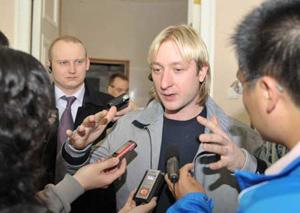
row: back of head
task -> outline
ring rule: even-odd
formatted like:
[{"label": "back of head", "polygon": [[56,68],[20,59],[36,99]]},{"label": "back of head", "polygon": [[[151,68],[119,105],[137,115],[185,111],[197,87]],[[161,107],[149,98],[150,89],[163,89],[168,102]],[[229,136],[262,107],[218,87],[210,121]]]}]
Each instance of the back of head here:
[{"label": "back of head", "polygon": [[160,47],[164,42],[169,41],[173,42],[178,49],[181,55],[183,60],[188,60],[186,61],[194,60],[196,63],[198,71],[204,66],[208,66],[207,74],[205,80],[201,85],[199,93],[199,103],[202,104],[206,101],[209,92],[210,82],[210,74],[208,52],[205,44],[195,30],[191,27],[187,25],[179,25],[177,26],[170,26],[161,31],[155,38],[152,43],[149,49],[148,56],[148,62],[150,66],[151,66],[157,54]]},{"label": "back of head", "polygon": [[41,64],[33,57],[25,53],[15,50],[7,48],[0,48],[0,101],[1,105],[0,116],[0,180],[1,184],[0,191],[0,209],[9,206],[28,201],[33,199],[35,189],[34,188],[35,175],[37,175],[36,167],[39,162],[39,150],[41,146],[49,128],[48,116],[49,110],[52,105],[53,101],[51,85],[46,72]]},{"label": "back of head", "polygon": [[2,31],[0,31],[0,47],[8,47],[9,45],[9,40],[8,39]]},{"label": "back of head", "polygon": [[286,88],[292,98],[297,105],[300,106],[300,48],[300,0],[268,0],[259,7],[253,10],[243,21],[238,27],[233,37],[233,43],[235,47],[240,69],[248,81],[262,76],[270,76],[274,78],[285,88]]}]

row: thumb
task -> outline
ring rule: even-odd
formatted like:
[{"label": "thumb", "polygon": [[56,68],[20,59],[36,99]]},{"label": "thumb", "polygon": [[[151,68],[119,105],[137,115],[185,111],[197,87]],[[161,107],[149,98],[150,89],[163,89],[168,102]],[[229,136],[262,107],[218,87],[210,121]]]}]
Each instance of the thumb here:
[{"label": "thumb", "polygon": [[155,197],[153,197],[149,203],[141,205],[143,206],[143,212],[149,212],[156,206],[157,202],[157,198]]},{"label": "thumb", "polygon": [[97,166],[97,168],[101,171],[111,168],[118,165],[119,161],[120,161],[118,157],[114,157],[103,161],[96,162]]},{"label": "thumb", "polygon": [[181,168],[180,173],[184,174],[188,174],[189,172],[189,171],[193,170],[194,165],[192,164],[194,163],[190,163],[186,164]]}]

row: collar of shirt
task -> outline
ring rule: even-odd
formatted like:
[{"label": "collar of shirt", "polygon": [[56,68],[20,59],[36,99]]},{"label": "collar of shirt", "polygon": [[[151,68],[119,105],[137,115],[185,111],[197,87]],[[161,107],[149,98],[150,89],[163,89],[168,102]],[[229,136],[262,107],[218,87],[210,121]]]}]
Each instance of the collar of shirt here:
[{"label": "collar of shirt", "polygon": [[72,105],[71,108],[72,115],[73,121],[75,121],[76,115],[79,107],[81,107],[83,103],[83,101],[85,90],[85,85],[83,84],[81,88],[78,91],[71,95],[67,95],[59,88],[55,85],[54,88],[55,94],[56,108],[58,109],[59,113],[59,119],[61,118],[62,114],[64,111],[67,103],[65,99],[64,101],[62,98],[64,96],[72,96],[76,97],[76,99]]}]

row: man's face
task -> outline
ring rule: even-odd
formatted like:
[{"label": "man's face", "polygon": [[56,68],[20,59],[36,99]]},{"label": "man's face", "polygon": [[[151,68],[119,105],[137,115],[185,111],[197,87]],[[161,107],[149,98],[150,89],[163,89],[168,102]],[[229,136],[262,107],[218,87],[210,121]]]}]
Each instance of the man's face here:
[{"label": "man's face", "polygon": [[263,99],[265,98],[261,95],[263,94],[261,89],[259,88],[257,84],[257,80],[249,81],[245,81],[245,78],[241,72],[238,72],[237,75],[238,80],[241,82],[243,89],[243,103],[247,112],[248,113],[251,124],[263,135],[264,135],[266,131],[264,130],[268,129],[268,123],[264,121],[266,121],[266,115],[264,112]]},{"label": "man's face", "polygon": [[152,64],[152,76],[156,92],[158,96],[165,108],[165,114],[177,119],[182,120],[191,118],[191,115],[195,115],[195,113],[199,113],[200,106],[197,104],[200,84],[205,78],[207,69],[197,72],[196,62],[193,60],[187,61],[182,58],[178,49],[174,43],[170,41],[165,41],[160,47]]},{"label": "man's face", "polygon": [[85,50],[83,46],[79,43],[69,42],[63,41],[59,41],[53,46],[52,53],[52,59],[51,63],[52,69],[52,78],[56,86],[60,88],[60,89],[67,94],[73,94],[80,89],[84,82],[87,70],[89,69],[89,60],[86,56]]},{"label": "man's face", "polygon": [[113,96],[116,97],[128,92],[129,87],[128,82],[127,80],[124,80],[118,77],[114,79],[112,83],[108,86],[108,93]]}]

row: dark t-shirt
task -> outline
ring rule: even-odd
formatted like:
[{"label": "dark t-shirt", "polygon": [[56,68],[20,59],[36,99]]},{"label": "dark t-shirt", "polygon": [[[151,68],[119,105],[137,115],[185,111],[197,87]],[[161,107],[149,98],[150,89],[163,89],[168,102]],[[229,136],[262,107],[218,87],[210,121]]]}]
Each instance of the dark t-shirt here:
[{"label": "dark t-shirt", "polygon": [[[169,146],[176,146],[178,151],[179,159],[179,166],[181,167],[186,164],[192,162],[196,154],[199,147],[199,142],[198,138],[200,134],[204,133],[204,126],[197,122],[196,117],[190,120],[184,121],[171,120],[164,117],[161,149],[159,162],[158,169],[164,172],[166,172],[165,166],[166,162],[166,152]],[[157,207],[155,212],[161,213],[162,212],[166,212],[167,208],[175,202],[175,200],[173,197],[166,184],[164,184],[161,195],[159,196],[158,203]],[[206,108],[205,106],[200,115],[203,117],[207,117]]]}]

